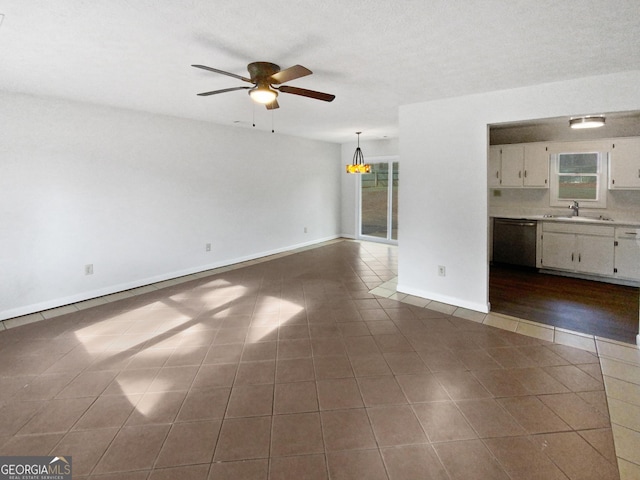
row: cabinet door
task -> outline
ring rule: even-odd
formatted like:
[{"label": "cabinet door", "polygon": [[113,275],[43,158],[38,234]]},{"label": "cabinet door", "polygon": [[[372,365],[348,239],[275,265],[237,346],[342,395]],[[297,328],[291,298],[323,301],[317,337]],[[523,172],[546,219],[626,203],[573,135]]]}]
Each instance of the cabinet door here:
[{"label": "cabinet door", "polygon": [[614,271],[614,239],[610,237],[606,237],[583,235],[577,235],[577,258],[574,258],[574,264],[576,271],[586,273],[612,276]]},{"label": "cabinet door", "polygon": [[616,277],[638,280],[640,281],[640,239],[622,238],[618,240],[618,245],[614,248],[615,252],[615,267],[617,270]]},{"label": "cabinet door", "polygon": [[542,240],[542,266],[544,267],[561,269],[566,270],[574,270],[574,265],[576,238],[575,234],[569,234],[549,232],[544,232]]},{"label": "cabinet door", "polygon": [[640,139],[634,138],[632,139],[616,139],[612,145],[610,156],[610,189],[640,189]]},{"label": "cabinet door", "polygon": [[500,146],[491,146],[489,149],[488,179],[488,184],[489,188],[501,186],[500,185],[501,153]]},{"label": "cabinet door", "polygon": [[549,154],[546,144],[526,144],[524,147],[524,187],[535,187],[548,188],[549,168]]},{"label": "cabinet door", "polygon": [[520,144],[516,145],[502,145],[501,148],[502,152],[501,157],[501,187],[519,187],[523,186],[524,164],[524,146]]}]

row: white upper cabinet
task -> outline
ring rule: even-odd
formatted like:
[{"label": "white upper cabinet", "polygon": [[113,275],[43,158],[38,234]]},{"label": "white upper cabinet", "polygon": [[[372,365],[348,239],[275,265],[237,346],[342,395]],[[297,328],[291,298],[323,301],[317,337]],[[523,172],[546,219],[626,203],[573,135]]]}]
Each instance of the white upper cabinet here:
[{"label": "white upper cabinet", "polygon": [[610,176],[609,189],[640,189],[640,138],[621,138],[612,140],[610,152]]},{"label": "white upper cabinet", "polygon": [[549,162],[549,155],[546,144],[526,144],[494,145],[489,148],[489,188],[517,188],[521,187],[538,188],[548,188]]},{"label": "white upper cabinet", "polygon": [[[631,190],[636,189],[640,190],[640,137],[625,137],[579,142],[557,142],[551,143],[545,142],[518,144],[492,145],[489,149],[488,182],[489,188],[549,188],[550,180],[550,154],[586,152],[609,152],[608,170],[608,185],[609,189]],[[603,178],[603,184],[606,188],[607,180]],[[602,172],[605,176],[607,172],[606,166]]]},{"label": "white upper cabinet", "polygon": [[489,151],[488,181],[489,188],[494,188],[500,186],[501,158],[501,150],[500,146],[490,146]]},{"label": "white upper cabinet", "polygon": [[524,145],[524,187],[534,187],[547,188],[549,183],[549,154],[547,144],[533,143]]},{"label": "white upper cabinet", "polygon": [[524,169],[524,145],[520,144],[514,145],[503,145],[501,148],[501,187],[523,187]]}]

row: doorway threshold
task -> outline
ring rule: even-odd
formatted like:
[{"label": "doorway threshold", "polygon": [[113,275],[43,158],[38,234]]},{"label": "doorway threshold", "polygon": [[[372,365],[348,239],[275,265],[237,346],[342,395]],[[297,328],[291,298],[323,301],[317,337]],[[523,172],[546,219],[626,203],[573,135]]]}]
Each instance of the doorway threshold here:
[{"label": "doorway threshold", "polygon": [[587,334],[494,312],[484,313],[415,296],[402,293],[397,291],[397,277],[369,291],[373,295],[408,304],[415,307],[424,308],[471,321],[551,342],[586,350],[593,353],[597,353],[596,340],[616,343],[622,345],[629,345],[624,343]]}]

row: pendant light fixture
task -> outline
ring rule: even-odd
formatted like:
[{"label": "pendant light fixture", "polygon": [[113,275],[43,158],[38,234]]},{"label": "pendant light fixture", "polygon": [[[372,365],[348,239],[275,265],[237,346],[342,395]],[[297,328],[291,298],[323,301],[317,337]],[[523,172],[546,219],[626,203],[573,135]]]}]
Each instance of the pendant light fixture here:
[{"label": "pendant light fixture", "polygon": [[586,116],[584,117],[578,117],[570,119],[569,124],[572,129],[583,129],[596,128],[601,127],[605,125],[605,116]]},{"label": "pendant light fixture", "polygon": [[371,165],[365,163],[363,154],[361,149],[359,145],[359,137],[362,132],[355,132],[358,136],[358,145],[354,153],[353,159],[351,164],[346,165],[346,172],[348,173],[355,174],[370,173],[371,169]]}]

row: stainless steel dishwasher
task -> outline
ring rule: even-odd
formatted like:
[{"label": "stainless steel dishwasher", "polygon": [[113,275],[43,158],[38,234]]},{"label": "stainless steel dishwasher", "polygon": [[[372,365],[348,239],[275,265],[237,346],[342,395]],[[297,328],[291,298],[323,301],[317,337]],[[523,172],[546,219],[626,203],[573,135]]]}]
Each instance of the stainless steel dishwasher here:
[{"label": "stainless steel dishwasher", "polygon": [[493,262],[522,266],[532,267],[536,267],[536,235],[537,224],[536,220],[498,218],[494,218],[493,235]]}]

